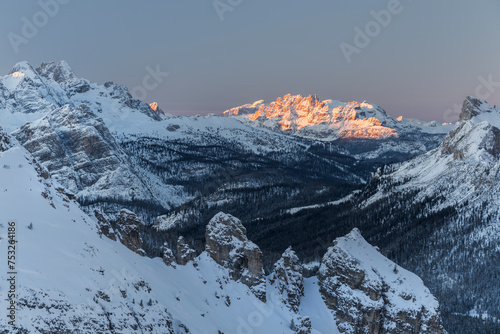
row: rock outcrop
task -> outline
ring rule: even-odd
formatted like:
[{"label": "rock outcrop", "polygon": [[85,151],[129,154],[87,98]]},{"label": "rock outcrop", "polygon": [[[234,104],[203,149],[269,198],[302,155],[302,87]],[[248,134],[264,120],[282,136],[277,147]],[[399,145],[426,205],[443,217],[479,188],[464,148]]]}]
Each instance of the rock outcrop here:
[{"label": "rock outcrop", "polygon": [[304,294],[303,273],[303,268],[297,256],[290,246],[283,254],[281,258],[274,264],[273,271],[269,279],[271,284],[276,288],[282,300],[282,302],[295,312],[298,312],[301,298]]},{"label": "rock outcrop", "polygon": [[104,234],[108,238],[116,241],[116,236],[112,227],[109,221],[105,218],[103,214],[97,210],[94,210],[94,215],[96,218],[98,223],[99,229],[99,233],[100,235]]},{"label": "rock outcrop", "polygon": [[[450,131],[443,141],[441,150],[442,155],[451,154],[454,160],[463,160],[475,155],[481,155],[482,150],[488,153],[496,160],[500,157],[500,108],[490,106],[487,102],[474,97],[468,96],[464,102],[460,116],[460,123]],[[487,161],[492,159],[483,158],[479,160]]]},{"label": "rock outcrop", "polygon": [[311,321],[309,317],[300,317],[297,319],[292,321],[291,329],[294,330],[295,334],[311,334],[312,332],[312,326]]},{"label": "rock outcrop", "polygon": [[346,236],[335,240],[324,256],[318,274],[320,289],[326,304],[334,313],[339,330],[344,333],[386,334],[423,333],[434,334],[445,333],[441,321],[438,302],[424,285],[420,278],[400,267],[386,258],[365,241],[358,230],[355,229]]},{"label": "rock outcrop", "polygon": [[483,111],[490,112],[491,107],[484,101],[472,96],[467,96],[463,103],[462,109],[459,117],[459,121],[464,121],[469,120],[478,115]]},{"label": "rock outcrop", "polygon": [[163,246],[162,253],[162,258],[164,263],[168,266],[175,266],[176,260],[175,256],[172,250],[168,247],[168,243],[165,242]]},{"label": "rock outcrop", "polygon": [[45,117],[34,123],[28,123],[13,133],[14,137],[45,167],[50,170],[53,175],[58,178],[63,186],[69,190],[76,193],[87,187],[96,186],[99,182],[103,182],[102,175],[115,173],[124,167],[125,158],[119,154],[120,150],[119,146],[103,122],[85,105],[74,108],[68,105],[54,111]]},{"label": "rock outcrop", "polygon": [[249,240],[246,235],[246,230],[239,219],[231,215],[220,212],[211,219],[206,228],[206,251],[215,262],[224,267],[229,269],[232,280],[241,282],[248,286],[253,293],[262,301],[266,301],[266,293],[265,280],[262,262],[262,253],[258,246]]},{"label": "rock outcrop", "polygon": [[189,262],[194,260],[197,256],[196,251],[192,249],[183,236],[180,236],[177,241],[177,247],[176,245],[177,255],[177,263],[181,265],[185,265]]},{"label": "rock outcrop", "polygon": [[140,232],[141,227],[143,223],[137,216],[136,214],[128,210],[124,209],[120,211],[120,212],[115,222],[116,229],[116,233],[121,243],[131,250],[142,256],[146,255],[142,248],[143,242]]},{"label": "rock outcrop", "polygon": [[7,150],[12,146],[10,137],[9,136],[1,126],[0,127],[0,152],[3,152]]}]

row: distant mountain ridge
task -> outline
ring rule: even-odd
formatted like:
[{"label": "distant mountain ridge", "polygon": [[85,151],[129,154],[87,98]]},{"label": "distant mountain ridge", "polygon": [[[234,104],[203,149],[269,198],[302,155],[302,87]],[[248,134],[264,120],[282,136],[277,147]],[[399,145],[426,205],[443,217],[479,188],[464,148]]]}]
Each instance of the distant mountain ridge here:
[{"label": "distant mountain ridge", "polygon": [[452,127],[448,124],[439,124],[435,121],[427,122],[399,117],[395,119],[391,117],[380,107],[366,102],[345,102],[338,100],[328,100],[320,101],[316,95],[305,96],[288,94],[270,103],[266,103],[262,100],[224,111],[223,115],[230,117],[235,117],[251,125],[280,130],[304,137],[328,141],[339,139],[383,139],[403,137],[410,133],[446,134]]},{"label": "distant mountain ridge", "polygon": [[378,106],[365,102],[345,102],[338,100],[326,100],[322,101],[315,95],[305,96],[288,94],[272,102],[267,103],[262,100],[230,109],[222,113],[223,116],[237,119],[256,128],[265,128],[302,138],[338,144],[359,160],[371,160],[386,163],[401,161],[426,152],[438,146],[444,137],[452,128],[452,124],[440,124],[435,121],[428,122],[400,117],[395,119],[388,115],[385,110]]}]

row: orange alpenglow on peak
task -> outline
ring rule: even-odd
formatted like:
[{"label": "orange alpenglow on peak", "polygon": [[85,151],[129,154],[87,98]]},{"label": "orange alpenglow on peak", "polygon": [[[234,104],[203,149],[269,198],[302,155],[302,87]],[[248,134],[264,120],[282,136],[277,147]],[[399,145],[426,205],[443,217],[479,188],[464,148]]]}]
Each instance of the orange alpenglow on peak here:
[{"label": "orange alpenglow on peak", "polygon": [[327,100],[322,101],[315,95],[304,96],[288,94],[269,103],[258,101],[252,104],[248,104],[223,112],[227,116],[236,116],[255,124],[261,123],[266,127],[276,128],[285,131],[297,132],[298,134],[313,131],[325,133],[323,137],[348,138],[359,138],[380,139],[398,136],[397,130],[384,125],[389,117],[381,108],[365,102],[352,101],[348,103],[340,101]]},{"label": "orange alpenglow on peak", "polygon": [[149,105],[151,108],[152,109],[155,111],[157,111],[158,107],[158,103],[156,102],[154,102]]},{"label": "orange alpenglow on peak", "polygon": [[25,75],[24,73],[20,72],[15,72],[10,75],[13,77],[24,77]]}]

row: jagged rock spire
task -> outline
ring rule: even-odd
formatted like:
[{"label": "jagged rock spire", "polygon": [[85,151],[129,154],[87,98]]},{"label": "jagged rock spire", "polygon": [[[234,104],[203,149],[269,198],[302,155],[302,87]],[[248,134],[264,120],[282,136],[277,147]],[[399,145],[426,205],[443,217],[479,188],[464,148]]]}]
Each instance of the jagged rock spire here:
[{"label": "jagged rock spire", "polygon": [[249,240],[246,235],[246,230],[239,219],[231,215],[220,212],[211,219],[206,229],[206,252],[219,264],[229,269],[233,280],[240,281],[249,287],[256,296],[264,302],[266,299],[265,280],[262,262],[262,253],[258,246]]}]

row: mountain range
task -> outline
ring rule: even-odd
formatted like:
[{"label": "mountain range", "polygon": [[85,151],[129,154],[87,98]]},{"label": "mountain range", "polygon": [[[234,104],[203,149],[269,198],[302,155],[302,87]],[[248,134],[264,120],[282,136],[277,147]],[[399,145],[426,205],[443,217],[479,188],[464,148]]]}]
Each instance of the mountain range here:
[{"label": "mountain range", "polygon": [[0,243],[6,244],[8,220],[17,222],[19,250],[18,332],[82,332],[123,333],[127,332],[192,333],[445,333],[494,333],[499,327],[498,247],[498,205],[496,200],[500,146],[500,110],[475,97],[467,97],[459,121],[454,125],[390,117],[381,107],[365,102],[320,101],[316,96],[287,95],[270,103],[259,101],[210,116],[174,116],[164,113],[156,103],[149,104],[133,98],[125,87],[110,82],[100,85],[77,77],[65,61],[43,64],[36,69],[26,62],[16,64],[9,74],[0,78],[0,148],[3,222]]}]

